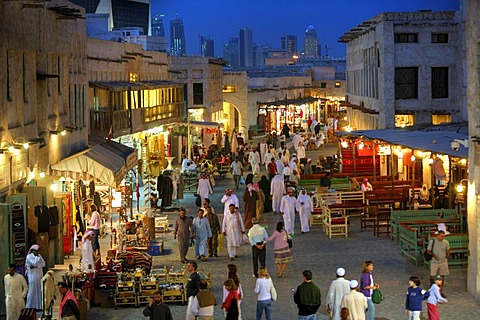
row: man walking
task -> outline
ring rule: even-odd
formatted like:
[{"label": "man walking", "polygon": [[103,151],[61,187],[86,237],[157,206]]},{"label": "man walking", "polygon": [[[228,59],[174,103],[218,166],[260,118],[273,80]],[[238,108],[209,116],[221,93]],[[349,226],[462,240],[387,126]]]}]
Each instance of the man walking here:
[{"label": "man walking", "polygon": [[430,240],[427,249],[428,254],[432,255],[432,258],[430,262],[430,280],[432,284],[435,276],[440,275],[442,278],[440,289],[441,294],[443,298],[447,298],[443,293],[444,284],[445,280],[445,276],[449,274],[449,270],[448,261],[450,254],[450,248],[448,240],[444,239],[447,234],[451,234],[446,230],[446,225],[442,223],[438,225],[437,237]]},{"label": "man walking", "polygon": [[301,233],[303,234],[309,232],[309,223],[310,217],[313,211],[313,203],[311,197],[306,193],[306,189],[302,187],[301,192],[296,201],[296,209],[299,214],[301,226]]},{"label": "man walking", "polygon": [[204,210],[204,214],[205,216],[207,212],[207,208],[211,208],[211,212],[214,213],[215,213],[215,209],[210,205],[210,201],[211,202],[209,198],[205,198],[203,204],[203,206],[199,209],[203,209]]},{"label": "man walking", "polygon": [[196,320],[213,320],[214,308],[217,303],[215,296],[209,289],[208,291],[208,286],[207,282],[202,280],[199,285],[199,291],[197,295],[193,299],[191,309],[192,313],[196,318]]},{"label": "man walking", "polygon": [[195,253],[195,257],[199,260],[205,261],[207,252],[207,239],[212,237],[212,232],[208,220],[203,216],[204,212],[201,208],[198,211],[198,217],[195,218],[193,222],[193,231],[195,242],[195,248],[194,246]]},{"label": "man walking", "polygon": [[209,257],[214,257],[212,256],[218,257],[217,253],[218,249],[218,235],[220,232],[220,225],[218,217],[212,210],[213,209],[212,207],[208,207],[206,213],[206,219],[208,220],[211,230],[212,234],[212,238],[208,238],[207,242]]},{"label": "man walking", "polygon": [[238,249],[242,242],[242,235],[245,231],[243,221],[237,209],[234,204],[230,204],[229,209],[229,213],[225,214],[222,225],[222,231],[223,235],[227,237],[227,248],[229,257],[231,261],[234,261],[237,254]]},{"label": "man walking", "polygon": [[280,209],[282,198],[285,192],[285,187],[284,183],[283,178],[280,174],[276,174],[273,178],[271,182],[271,189],[270,194],[272,198],[272,209],[275,215],[281,211]]},{"label": "man walking", "polygon": [[253,173],[255,177],[260,171],[260,162],[261,162],[259,153],[258,152],[256,149],[253,149],[251,153],[249,154],[249,158],[248,160],[251,165],[252,169],[252,173]]},{"label": "man walking", "polygon": [[329,312],[331,320],[340,320],[341,303],[344,295],[350,292],[349,281],[344,278],[345,274],[345,268],[338,268],[336,271],[336,280],[332,281],[327,296],[327,312]]},{"label": "man walking", "polygon": [[238,197],[234,194],[232,189],[228,188],[227,187],[225,195],[222,197],[221,202],[224,203],[224,216],[228,214],[230,212],[229,207],[232,203],[237,208],[239,208],[239,201]]},{"label": "man walking", "polygon": [[173,320],[171,312],[168,306],[163,303],[163,299],[161,293],[158,291],[154,293],[153,299],[149,298],[149,303],[143,311],[143,315],[147,317],[151,320]]},{"label": "man walking", "polygon": [[230,166],[232,170],[233,177],[236,189],[238,190],[239,188],[240,179],[243,173],[243,168],[242,164],[239,160],[238,157],[235,157],[233,162],[232,162]]},{"label": "man walking", "polygon": [[264,227],[260,226],[257,218],[252,218],[251,221],[253,225],[250,229],[248,233],[248,237],[251,245],[252,251],[253,266],[254,276],[258,279],[258,273],[259,263],[260,261],[260,266],[264,267],[266,266],[265,262],[266,258],[266,244],[264,240],[265,238],[269,238],[267,232]]},{"label": "man walking", "polygon": [[345,294],[341,302],[341,308],[347,308],[349,312],[349,320],[365,320],[365,311],[368,306],[365,297],[362,293],[358,292],[359,284],[357,280],[352,280],[349,282],[350,292]]},{"label": "man walking", "polygon": [[316,320],[316,313],[319,308],[321,304],[321,293],[319,288],[312,281],[312,273],[309,269],[302,272],[302,284],[298,286],[294,294],[294,301],[297,305],[299,311],[298,314],[298,320]]},{"label": "man walking", "polygon": [[175,224],[174,239],[178,239],[178,244],[180,259],[183,264],[187,261],[186,256],[188,252],[188,249],[190,241],[190,236],[192,235],[193,231],[192,221],[186,215],[186,211],[183,207],[180,210],[180,217],[176,220]]},{"label": "man walking", "polygon": [[203,204],[205,199],[208,198],[210,194],[213,194],[213,190],[209,180],[206,173],[202,171],[199,181],[198,180],[197,194],[199,194],[201,199],[201,203]]},{"label": "man walking", "polygon": [[9,264],[8,274],[4,276],[5,302],[6,306],[7,320],[16,320],[18,319],[22,309],[25,308],[25,299],[27,295],[28,290],[28,286],[26,281],[24,277],[16,272],[16,264]]},{"label": "man walking", "polygon": [[294,188],[290,187],[288,189],[287,195],[283,196],[281,202],[280,207],[280,211],[283,216],[284,223],[285,229],[290,235],[294,235],[295,213],[295,207],[296,201]]},{"label": "man walking", "polygon": [[189,273],[190,271],[190,275],[188,279],[186,288],[188,303],[186,315],[186,320],[195,320],[195,316],[192,313],[191,306],[192,308],[193,298],[198,294],[199,290],[199,286],[201,279],[197,271],[198,266],[196,262],[193,261],[188,264],[187,269]]}]

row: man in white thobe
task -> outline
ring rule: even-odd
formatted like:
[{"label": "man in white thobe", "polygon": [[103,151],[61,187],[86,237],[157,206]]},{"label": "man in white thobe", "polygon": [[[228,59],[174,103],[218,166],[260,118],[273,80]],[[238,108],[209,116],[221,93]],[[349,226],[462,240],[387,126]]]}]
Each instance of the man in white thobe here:
[{"label": "man in white thobe", "polygon": [[280,212],[280,207],[282,198],[285,192],[285,188],[283,176],[283,171],[282,174],[278,174],[273,177],[271,183],[270,194],[272,197],[272,210],[274,211],[274,215]]},{"label": "man in white thobe", "polygon": [[368,307],[367,303],[367,299],[365,297],[362,293],[358,292],[359,285],[357,280],[351,280],[349,285],[351,290],[348,294],[345,294],[341,302],[341,308],[345,307],[348,308],[349,312],[350,319],[354,319],[365,320],[365,311]]},{"label": "man in white thobe", "polygon": [[271,152],[270,149],[267,149],[267,151],[264,155],[263,160],[263,164],[264,162],[266,170],[268,173],[268,165],[271,161],[272,158],[276,158],[275,157]]},{"label": "man in white thobe", "polygon": [[[264,138],[260,144],[260,163],[263,164],[265,163],[265,155],[268,149],[268,147],[265,139]],[[270,159],[269,159],[267,163],[270,162]]]},{"label": "man in white thobe", "polygon": [[238,197],[234,194],[232,189],[228,188],[227,187],[225,195],[222,197],[221,202],[224,203],[224,216],[228,214],[230,212],[229,210],[229,206],[232,204],[234,204],[236,208],[239,208],[239,201]]},{"label": "man in white thobe", "polygon": [[20,274],[16,273],[16,264],[9,264],[8,274],[4,276],[5,302],[6,306],[7,320],[16,320],[18,319],[22,309],[25,308],[25,300],[24,300],[27,295],[28,290],[28,286],[26,281],[24,277]]},{"label": "man in white thobe", "polygon": [[344,278],[345,274],[345,269],[340,267],[336,271],[336,280],[332,281],[327,296],[327,310],[330,314],[330,318],[333,320],[340,320],[341,303],[344,295],[350,292],[350,288],[349,284],[350,282]]},{"label": "man in white thobe", "polygon": [[193,225],[195,244],[195,257],[200,260],[205,261],[207,253],[207,239],[212,237],[212,232],[208,220],[204,217],[204,213],[203,209],[198,209],[198,217],[194,218]]},{"label": "man in white thobe", "polygon": [[206,173],[202,173],[198,183],[197,192],[201,198],[202,205],[206,197],[208,199],[210,194],[213,194],[213,190],[211,186],[210,181],[207,176]]},{"label": "man in white thobe", "polygon": [[182,173],[183,173],[187,170],[188,170],[190,164],[194,162],[193,161],[189,159],[188,159],[186,154],[182,154],[181,172]]},{"label": "man in white thobe", "polygon": [[294,235],[295,213],[295,207],[296,201],[294,188],[290,187],[288,189],[287,195],[283,196],[281,200],[280,211],[283,216],[284,223],[285,229],[290,235]]},{"label": "man in white thobe", "polygon": [[300,142],[298,147],[297,150],[297,155],[298,159],[301,159],[306,158],[306,152],[305,148],[303,144],[303,142]]},{"label": "man in white thobe", "polygon": [[40,247],[36,244],[31,246],[27,255],[26,260],[26,269],[27,276],[29,280],[29,288],[27,297],[26,308],[43,309],[42,302],[42,293],[41,280],[43,277],[43,268],[46,264],[43,258],[39,253]]},{"label": "man in white thobe", "polygon": [[248,160],[251,165],[253,174],[256,175],[259,173],[260,173],[260,156],[257,150],[252,150],[254,151],[250,152]]},{"label": "man in white thobe", "polygon": [[82,252],[82,265],[84,272],[89,273],[90,273],[94,272],[95,260],[94,261],[93,249],[91,241],[94,235],[94,232],[90,230],[91,231],[87,231],[83,237]]},{"label": "man in white thobe", "polygon": [[277,170],[277,174],[278,173],[283,175],[283,172],[284,166],[282,161],[281,158],[277,158],[275,162]]},{"label": "man in white thobe", "polygon": [[292,140],[293,145],[295,150],[297,151],[299,144],[302,140],[302,139],[299,133],[297,132],[296,132],[293,137]]},{"label": "man in white thobe", "polygon": [[306,233],[310,231],[309,226],[309,220],[311,215],[313,211],[313,203],[311,197],[306,193],[306,189],[302,187],[301,192],[296,201],[296,209],[299,214],[301,227],[301,232],[302,234]]},{"label": "man in white thobe", "polygon": [[242,234],[244,234],[245,230],[243,220],[240,214],[234,204],[229,204],[229,212],[224,215],[222,226],[222,231],[223,235],[227,237],[227,248],[230,260],[234,261],[238,253],[238,249],[242,243],[243,238]]}]

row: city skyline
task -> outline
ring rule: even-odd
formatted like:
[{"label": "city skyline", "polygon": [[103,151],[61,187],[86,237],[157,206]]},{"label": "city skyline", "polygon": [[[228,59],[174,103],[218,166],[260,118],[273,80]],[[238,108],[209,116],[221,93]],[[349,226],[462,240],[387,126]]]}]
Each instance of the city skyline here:
[{"label": "city skyline", "polygon": [[[342,34],[366,20],[382,12],[395,11],[416,11],[420,10],[447,11],[455,11],[459,9],[459,0],[405,0],[400,3],[394,0],[338,0],[334,2],[326,1],[299,0],[293,3],[285,0],[270,0],[256,1],[234,0],[223,1],[217,0],[160,0],[151,2],[152,16],[159,14],[164,15],[163,22],[166,28],[170,25],[170,21],[178,18],[184,21],[186,42],[193,44],[187,50],[186,55],[200,55],[199,34],[209,35],[215,42],[215,56],[221,56],[223,51],[223,45],[227,43],[229,38],[238,36],[239,29],[248,28],[252,31],[254,43],[259,46],[266,44],[270,45],[273,49],[281,49],[281,36],[286,35],[296,35],[298,39],[298,50],[303,51],[304,35],[309,25],[313,25],[319,37],[319,44],[324,48],[327,44],[329,56],[345,56],[345,46],[337,41]],[[285,21],[289,23],[279,23]]]}]

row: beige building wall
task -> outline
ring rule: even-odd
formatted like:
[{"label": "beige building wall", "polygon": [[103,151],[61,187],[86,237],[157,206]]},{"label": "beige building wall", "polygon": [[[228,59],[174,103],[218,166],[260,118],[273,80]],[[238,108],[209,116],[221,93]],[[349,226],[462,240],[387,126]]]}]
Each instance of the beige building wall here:
[{"label": "beige building wall", "polygon": [[[66,1],[54,0],[46,2],[22,1],[0,1],[1,38],[0,47],[0,130],[1,139],[0,166],[0,193],[7,192],[17,184],[37,177],[40,171],[48,171],[50,165],[86,147],[88,135],[88,125],[86,114],[85,100],[88,84],[86,68],[85,36],[85,20],[75,16],[84,16],[84,10]],[[44,143],[31,144],[29,149],[18,149],[14,152],[2,151],[12,144],[16,146],[27,141]],[[61,129],[70,129],[65,136],[53,133]]]},{"label": "beige building wall", "polygon": [[[233,92],[223,92],[223,109],[227,123],[226,127],[230,135],[234,129],[245,137],[247,136],[248,124],[249,119],[248,114],[249,110],[248,99],[249,92],[248,91],[248,80],[246,72],[242,71],[243,72],[223,72],[223,86],[226,87],[234,88]],[[238,112],[238,118],[235,117]]]},{"label": "beige building wall", "polygon": [[469,134],[470,138],[469,149],[469,172],[468,195],[468,210],[467,214],[469,237],[469,256],[467,278],[467,289],[478,301],[480,298],[480,254],[479,250],[480,246],[480,221],[479,217],[480,203],[480,145],[476,137],[480,137],[480,45],[480,21],[478,17],[480,10],[480,0],[465,0],[461,2],[462,12],[466,19],[465,38],[466,36],[466,72],[467,104],[469,123]]}]

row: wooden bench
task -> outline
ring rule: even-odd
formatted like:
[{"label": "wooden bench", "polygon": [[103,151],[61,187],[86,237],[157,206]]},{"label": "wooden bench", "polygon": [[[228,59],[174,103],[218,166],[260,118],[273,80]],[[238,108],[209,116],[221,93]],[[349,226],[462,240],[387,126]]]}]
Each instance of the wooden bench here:
[{"label": "wooden bench", "polygon": [[399,232],[400,250],[402,255],[407,257],[413,260],[416,265],[423,260],[422,253],[423,255],[422,249],[425,241],[419,236],[417,228],[402,223],[399,228]]},{"label": "wooden bench", "polygon": [[364,231],[368,229],[368,228],[372,228],[373,230],[375,217],[378,212],[378,206],[365,206],[363,212],[361,216],[361,231]]},{"label": "wooden bench", "polygon": [[399,227],[401,223],[405,223],[426,220],[434,220],[438,223],[452,222],[451,219],[454,219],[453,223],[457,217],[457,213],[456,209],[433,209],[429,210],[391,210],[391,229],[392,237],[395,241],[399,242]]},{"label": "wooden bench", "polygon": [[347,216],[341,214],[341,212],[329,209],[327,206],[322,206],[323,220],[324,223],[323,226],[324,231],[329,238],[333,236],[338,236],[336,235],[348,237],[348,220]]},{"label": "wooden bench", "polygon": [[363,210],[365,205],[365,199],[363,191],[346,191],[342,192],[336,192],[337,197],[337,201],[329,206],[329,208],[334,209],[340,209],[344,211],[344,213],[350,212],[352,210]]},{"label": "wooden bench", "polygon": [[396,205],[396,203],[399,203],[401,208],[405,207],[408,200],[408,190],[401,189],[399,190],[381,190],[365,191],[365,200],[368,205],[386,205],[390,206],[394,208]]},{"label": "wooden bench", "polygon": [[[449,241],[450,249],[450,256],[448,262],[449,266],[462,265],[467,265],[469,252],[468,247],[469,241],[468,234],[450,234],[444,238]],[[421,256],[423,260],[424,265],[429,266],[431,261],[426,261],[423,257],[423,253],[426,252],[428,245],[429,241],[435,237],[436,237],[436,234],[431,234],[426,238],[429,240],[424,242],[421,252]]]},{"label": "wooden bench", "polygon": [[323,226],[323,219],[322,208],[320,207],[314,207],[313,212],[310,216],[309,223],[310,227],[317,226]]}]

